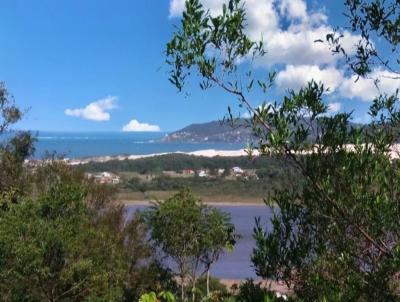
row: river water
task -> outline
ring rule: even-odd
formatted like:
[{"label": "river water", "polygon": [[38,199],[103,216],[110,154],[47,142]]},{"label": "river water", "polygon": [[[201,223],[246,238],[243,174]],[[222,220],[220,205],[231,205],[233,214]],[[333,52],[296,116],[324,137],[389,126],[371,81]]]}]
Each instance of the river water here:
[{"label": "river water", "polygon": [[[235,225],[237,233],[241,235],[242,237],[237,243],[233,252],[228,252],[221,256],[219,261],[211,267],[211,275],[219,278],[230,279],[234,279],[257,278],[251,262],[251,256],[252,250],[255,246],[255,242],[252,236],[255,223],[255,217],[261,217],[261,221],[266,224],[266,228],[270,228],[271,226],[269,222],[272,215],[272,210],[264,205],[256,206],[216,206],[221,210],[230,214],[233,222]],[[137,210],[143,210],[145,206],[128,206],[128,212],[130,215]]]}]

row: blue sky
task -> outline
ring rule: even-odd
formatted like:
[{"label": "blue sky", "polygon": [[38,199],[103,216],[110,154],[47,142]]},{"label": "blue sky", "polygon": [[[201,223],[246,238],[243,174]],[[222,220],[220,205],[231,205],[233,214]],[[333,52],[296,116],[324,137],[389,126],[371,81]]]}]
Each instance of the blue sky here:
[{"label": "blue sky", "polygon": [[[216,90],[203,92],[196,88],[192,89],[189,97],[177,93],[168,81],[163,52],[181,12],[182,0],[109,1],[101,0],[39,0],[35,1],[13,0],[1,0],[0,5],[0,81],[4,81],[19,106],[27,110],[24,120],[17,126],[22,129],[66,131],[110,131],[133,130],[154,130],[169,131],[181,128],[191,123],[204,122],[223,118],[228,105],[235,106],[236,102],[232,97]],[[356,119],[363,120],[369,104],[362,84],[353,85],[350,77],[341,69],[337,60],[329,58],[323,50],[298,44],[297,34],[302,30],[311,38],[334,26],[344,24],[342,1],[264,0],[248,0],[250,33],[255,36],[261,32],[274,37],[271,41],[271,52],[265,60],[258,62],[256,68],[261,72],[272,69],[279,70],[277,87],[269,100],[254,100],[254,106],[263,101],[278,100],[287,87],[295,88],[311,76],[330,83],[334,89],[327,99],[333,111],[356,109]],[[222,0],[203,0],[205,4],[216,14]],[[278,47],[292,39],[291,50],[281,51]],[[385,84],[387,89],[400,86],[399,82]],[[265,16],[259,16],[254,12],[265,12]]]}]

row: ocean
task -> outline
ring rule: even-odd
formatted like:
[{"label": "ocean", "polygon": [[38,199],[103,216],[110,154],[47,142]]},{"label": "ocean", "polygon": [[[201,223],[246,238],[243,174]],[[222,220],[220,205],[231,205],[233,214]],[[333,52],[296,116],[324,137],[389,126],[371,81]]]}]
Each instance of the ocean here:
[{"label": "ocean", "polygon": [[245,146],[240,143],[173,143],[169,142],[167,143],[158,141],[167,133],[146,133],[132,132],[128,133],[122,132],[33,132],[37,139],[35,146],[36,150],[34,158],[39,159],[43,158],[47,152],[52,153],[54,152],[67,158],[79,158],[103,156],[128,155],[141,155],[170,152],[190,152],[209,149],[222,150],[236,150],[241,149]]}]

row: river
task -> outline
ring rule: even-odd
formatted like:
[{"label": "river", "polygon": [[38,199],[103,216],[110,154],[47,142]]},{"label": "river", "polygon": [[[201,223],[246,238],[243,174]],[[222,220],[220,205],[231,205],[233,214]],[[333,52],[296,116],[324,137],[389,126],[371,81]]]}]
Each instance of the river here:
[{"label": "river", "polygon": [[[221,256],[219,261],[211,267],[211,275],[219,278],[228,279],[234,279],[257,278],[251,263],[251,256],[252,250],[255,246],[255,242],[252,236],[255,223],[255,217],[261,217],[261,221],[265,224],[267,228],[271,226],[269,222],[272,214],[272,210],[264,205],[238,206],[224,206],[216,206],[221,210],[230,214],[233,222],[235,225],[237,233],[241,235],[242,237],[237,243],[233,252],[228,252]],[[137,210],[143,210],[146,206],[128,206],[128,212],[130,215]]]}]

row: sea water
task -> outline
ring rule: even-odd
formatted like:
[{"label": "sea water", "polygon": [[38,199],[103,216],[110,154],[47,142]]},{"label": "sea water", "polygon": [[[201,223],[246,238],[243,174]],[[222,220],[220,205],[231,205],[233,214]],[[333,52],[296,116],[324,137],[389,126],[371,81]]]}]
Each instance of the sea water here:
[{"label": "sea water", "polygon": [[167,133],[143,133],[135,132],[131,133],[115,132],[31,132],[37,139],[35,146],[36,150],[34,157],[38,159],[42,158],[47,153],[56,153],[67,158],[77,158],[122,155],[141,155],[171,152],[189,152],[208,149],[223,150],[238,150],[245,146],[239,143],[220,143],[194,142],[186,143],[162,142],[161,140]]}]

